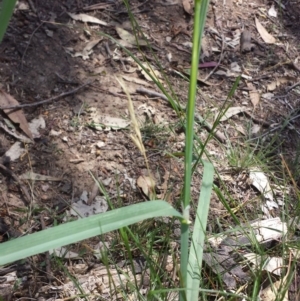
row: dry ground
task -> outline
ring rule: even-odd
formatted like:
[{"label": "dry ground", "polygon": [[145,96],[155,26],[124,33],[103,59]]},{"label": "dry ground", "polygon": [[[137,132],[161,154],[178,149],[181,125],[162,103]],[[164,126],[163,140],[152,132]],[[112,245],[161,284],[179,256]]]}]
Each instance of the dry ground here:
[{"label": "dry ground", "polygon": [[[98,34],[99,30],[119,40],[116,26],[131,32],[131,26],[127,11],[122,1],[53,0],[20,2],[3,41],[0,46],[0,86],[22,104],[31,104],[72,90],[89,81],[89,85],[71,94],[43,105],[34,105],[23,109],[28,121],[41,116],[46,123],[33,143],[24,145],[25,153],[15,161],[3,161],[17,177],[29,171],[46,176],[56,177],[58,181],[23,181],[32,199],[30,206],[20,188],[5,170],[1,170],[0,179],[1,187],[0,208],[2,241],[7,241],[7,233],[12,236],[41,230],[41,214],[47,226],[61,222],[68,207],[81,198],[91,201],[98,195],[91,173],[104,183],[105,189],[116,206],[124,206],[148,199],[136,182],[139,177],[148,175],[143,157],[129,137],[129,127],[95,129],[95,124],[104,123],[103,118],[107,116],[129,120],[126,96],[116,79],[123,77],[132,98],[137,115],[140,121],[145,145],[151,168],[156,180],[156,193],[178,208],[183,175],[183,165],[181,156],[170,156],[184,151],[184,132],[177,115],[166,100],[152,95],[139,93],[137,89],[142,88],[159,92],[154,83],[146,78],[126,53],[109,39]],[[246,148],[242,142],[268,133],[262,143],[270,141],[289,115],[297,116],[300,90],[295,85],[299,80],[300,5],[298,1],[227,0],[223,1],[211,1],[209,9],[201,56],[199,85],[201,89],[197,99],[197,112],[212,122],[214,117],[220,111],[237,76],[243,74],[238,88],[231,101],[233,107],[241,107],[245,111],[221,122],[218,127],[225,138],[221,143],[216,138],[211,140],[206,148],[213,159],[216,168],[235,202],[234,207],[249,200],[254,200],[244,205],[249,209],[257,208],[257,191],[246,181],[245,170],[230,166],[225,147],[237,145],[243,152]],[[127,46],[143,63],[147,59],[154,69],[158,69],[164,86],[168,86],[164,73],[182,105],[186,103],[189,85],[179,74],[190,67],[192,24],[192,16],[183,8],[182,1],[157,0],[147,1],[132,0],[129,5],[141,29],[150,42],[153,49],[142,45],[144,56],[132,45]],[[55,279],[47,277],[46,267],[40,264],[44,257],[38,256],[20,269],[24,279],[17,289],[6,294],[7,299],[15,300],[21,297],[53,299],[54,293],[45,282],[65,281],[61,275],[54,275]],[[285,130],[270,157],[276,157],[273,173],[279,170],[281,162],[277,154],[282,152],[292,171],[298,175],[294,158],[299,145],[299,118],[295,118]],[[215,229],[215,217],[226,213],[217,196],[213,196],[210,215],[210,231]],[[276,39],[276,43],[266,44],[256,30],[255,16]],[[84,13],[106,22],[106,26],[73,20],[68,13]],[[240,35],[245,29],[252,33],[251,51],[240,51]],[[1,131],[1,156],[9,149],[17,139]],[[193,192],[196,200],[201,176],[199,169],[193,181]],[[200,126],[196,133],[202,142],[208,137],[208,130]],[[267,14],[273,4],[279,15],[275,18]],[[91,41],[98,41],[90,50],[85,48]],[[275,216],[279,215],[280,208],[271,213]]]}]

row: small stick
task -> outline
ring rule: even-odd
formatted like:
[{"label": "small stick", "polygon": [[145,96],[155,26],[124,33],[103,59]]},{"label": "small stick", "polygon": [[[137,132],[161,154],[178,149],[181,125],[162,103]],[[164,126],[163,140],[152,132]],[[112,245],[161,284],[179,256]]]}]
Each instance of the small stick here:
[{"label": "small stick", "polygon": [[17,176],[9,169],[3,165],[1,164],[0,163],[0,168],[8,173],[18,184],[25,196],[25,204],[30,206],[31,200],[30,196],[26,188],[21,182]]},{"label": "small stick", "polygon": [[32,103],[26,104],[22,104],[14,106],[0,107],[0,109],[17,109],[26,107],[30,107],[37,106],[39,105],[48,103],[63,97],[65,97],[75,93],[79,90],[90,84],[94,82],[95,81],[88,81],[82,85],[72,90],[61,94],[57,96],[52,97],[48,99]]}]

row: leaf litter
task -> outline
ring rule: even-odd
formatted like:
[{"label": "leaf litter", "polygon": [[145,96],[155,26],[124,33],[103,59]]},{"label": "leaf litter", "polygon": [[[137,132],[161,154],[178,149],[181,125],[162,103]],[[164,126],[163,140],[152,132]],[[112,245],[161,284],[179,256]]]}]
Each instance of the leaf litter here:
[{"label": "leaf litter", "polygon": [[[82,202],[83,209],[89,199],[89,194],[82,200],[77,200],[78,193],[89,189],[94,183],[87,185],[88,170],[92,169],[100,173],[102,178],[116,178],[116,174],[123,186],[118,197],[114,187],[115,180],[107,186],[108,192],[111,196],[120,198],[126,203],[135,192],[135,199],[140,199],[142,188],[137,187],[137,180],[145,167],[144,159],[137,151],[126,135],[129,130],[129,126],[115,130],[104,125],[101,127],[108,130],[95,131],[92,127],[88,127],[91,121],[88,109],[94,107],[98,115],[127,120],[128,116],[127,101],[122,90],[111,79],[115,73],[120,78],[130,70],[132,78],[126,78],[128,86],[127,90],[131,94],[136,112],[140,110],[148,117],[142,121],[150,120],[158,115],[162,117],[157,124],[163,123],[168,126],[175,118],[163,97],[148,98],[147,94],[140,94],[136,92],[139,86],[146,86],[146,80],[150,89],[155,90],[152,80],[143,75],[118,46],[109,42],[108,46],[111,50],[112,56],[108,55],[104,39],[98,42],[97,46],[87,49],[86,60],[79,58],[68,56],[68,62],[75,65],[74,69],[57,55],[61,53],[61,48],[51,51],[55,45],[73,48],[72,55],[77,51],[82,53],[85,46],[99,37],[95,31],[99,30],[99,25],[104,27],[106,33],[113,33],[113,37],[117,39],[115,20],[109,19],[114,13],[114,5],[109,5],[110,10],[108,14],[91,9],[91,15],[98,16],[97,20],[92,18],[80,17],[80,12],[87,11],[85,6],[81,9],[71,4],[72,12],[76,11],[79,14],[73,14],[73,20],[82,22],[86,24],[76,23],[76,31],[83,26],[80,32],[72,31],[74,27],[60,28],[61,37],[65,35],[66,39],[62,41],[58,40],[57,30],[50,28],[54,33],[51,39],[43,32],[37,31],[29,42],[30,46],[24,59],[28,74],[25,78],[21,78],[15,90],[10,86],[12,95],[22,90],[31,102],[32,97],[37,98],[53,91],[58,91],[75,82],[85,81],[86,77],[90,75],[98,78],[94,85],[89,89],[65,101],[62,106],[55,102],[39,108],[39,112],[30,113],[41,115],[46,119],[45,128],[40,127],[37,133],[41,133],[36,143],[29,144],[27,149],[22,150],[28,153],[18,161],[12,162],[17,174],[21,175],[28,170],[28,166],[19,167],[23,164],[31,164],[27,159],[32,160],[33,170],[39,175],[69,178],[75,179],[74,191],[68,189],[64,190],[64,196],[59,194],[60,182],[52,183],[46,180],[49,187],[43,194],[47,194],[47,202],[42,197],[43,202],[42,206],[46,205],[48,211],[51,206],[52,199],[51,190],[58,191],[58,197],[65,199],[67,193],[74,196],[73,203]],[[284,102],[295,108],[298,106],[289,99],[286,102],[277,97],[283,87],[296,80],[287,81],[277,84],[275,79],[287,76],[296,77],[290,65],[283,65],[285,50],[292,49],[271,43],[265,41],[266,36],[250,14],[256,11],[250,7],[245,11],[243,2],[238,2],[232,8],[227,0],[226,5],[237,12],[243,18],[249,20],[249,24],[243,24],[231,14],[232,22],[222,24],[225,46],[222,51],[220,21],[214,15],[218,16],[221,8],[226,8],[222,10],[224,17],[228,16],[227,8],[221,2],[215,2],[213,10],[209,9],[209,16],[204,38],[207,42],[207,46],[201,58],[200,67],[199,85],[206,85],[197,98],[197,113],[203,114],[210,113],[210,109],[222,106],[234,78],[238,75],[242,74],[240,85],[232,101],[232,107],[239,108],[226,121],[219,126],[226,135],[222,141],[226,144],[238,142],[233,130],[238,126],[242,126],[251,121],[260,129],[259,133],[270,129],[265,125],[252,119],[256,117],[266,121],[270,120],[269,124],[280,123],[282,115],[288,116]],[[179,71],[190,68],[190,49],[183,45],[191,45],[190,38],[190,26],[188,18],[183,18],[185,12],[189,10],[187,1],[161,1],[154,10],[158,15],[176,21],[184,26],[176,28],[177,24],[170,23],[169,27],[158,18],[154,23],[145,11],[142,27],[150,44],[159,45],[160,51],[157,53],[164,69],[171,76],[175,91],[180,101],[185,102],[188,89],[185,81],[179,82]],[[146,150],[151,162],[152,168],[156,170],[155,179],[156,187],[168,195],[168,184],[175,188],[171,195],[170,202],[176,202],[180,193],[176,187],[179,183],[182,171],[180,163],[180,155],[174,160],[167,161],[167,157],[160,157],[156,155],[157,150],[152,143],[147,144]],[[262,196],[266,204],[270,201],[266,192],[268,188],[251,190],[255,185],[250,185],[243,169],[244,177],[231,173],[227,183],[229,192],[236,202],[248,210],[258,196]],[[226,164],[222,150],[214,142],[207,144],[206,148],[208,152],[220,159],[216,163],[217,168],[231,170]],[[73,285],[66,282],[66,287],[57,285],[55,289],[45,286],[40,289],[66,298],[63,292],[68,286],[71,297],[78,293]],[[240,52],[240,35],[245,26],[251,34],[249,51]],[[270,34],[274,35],[282,43],[286,42],[276,31],[276,26],[270,26],[270,19],[265,18],[263,22],[260,14],[261,26]],[[203,119],[196,119],[200,121],[195,129],[195,134],[205,141],[207,134],[213,134],[213,126],[198,131],[198,126],[203,125]],[[137,55],[135,37],[131,34],[126,34],[123,41]],[[73,106],[77,101],[80,97],[87,106],[81,115],[73,113]],[[87,271],[88,265],[85,258],[81,258],[83,265],[73,264],[75,276],[81,277],[80,271]],[[84,279],[80,279],[85,287],[93,286],[94,292],[98,293],[93,281],[93,275],[86,272]],[[234,280],[240,285],[239,277],[235,278],[232,274],[225,274],[222,279],[229,287],[224,286],[225,290],[232,286]],[[175,132],[170,134],[164,146],[164,150],[170,145],[177,145],[179,133]],[[284,203],[286,192],[273,184],[271,179],[267,177],[267,181],[275,194],[276,190],[282,191],[280,198]],[[200,80],[211,71],[205,70],[210,66],[218,67],[217,72],[213,72],[209,83]],[[9,44],[7,49],[1,53],[0,62],[2,68],[7,68],[5,64],[9,65],[13,71],[13,66],[9,63],[2,64],[3,55],[7,56],[12,53]],[[262,218],[267,220],[269,215],[277,214],[271,202]],[[170,162],[170,177],[165,180],[160,166],[167,166]],[[35,39],[37,34],[41,34],[44,39],[44,47],[37,47]],[[59,83],[51,77],[57,71],[67,82]],[[78,156],[82,157],[84,161],[72,166],[67,163]],[[253,97],[249,91],[249,82],[253,85],[255,93],[261,94],[261,98]],[[122,25],[124,14],[116,14],[116,19],[121,22],[116,26],[125,30]],[[200,178],[196,177],[194,182],[190,184],[196,192]],[[253,133],[255,128],[245,130],[246,125],[243,129],[246,140],[249,132]],[[264,62],[269,62],[275,57],[275,65],[265,67]],[[38,67],[39,73],[34,74],[35,69],[27,66],[34,66],[35,61],[39,63]],[[51,68],[42,69],[46,62],[45,57],[51,62]],[[16,134],[10,136],[10,146],[18,139]],[[259,180],[254,178],[258,188],[263,186],[263,179]],[[155,60],[150,60],[152,70],[158,69]],[[97,276],[104,277],[105,271],[97,271]],[[67,143],[61,143],[59,135],[66,138]],[[291,61],[296,63],[296,54],[291,56]],[[281,208],[277,196],[272,198]],[[274,2],[274,6],[277,10],[282,5]],[[97,141],[103,141],[104,144],[97,148]],[[118,277],[118,271],[113,271],[111,275],[116,275],[116,282]],[[107,299],[114,299],[107,290]],[[34,194],[39,198],[39,190],[35,189]],[[228,258],[233,259],[231,253],[225,252]],[[43,77],[47,79],[47,88],[43,83]],[[36,188],[46,184],[36,182]],[[16,130],[5,124],[6,128],[12,131]],[[214,226],[214,215],[209,222]],[[94,214],[93,210],[88,210],[86,214]],[[43,50],[44,59],[38,56]],[[105,23],[98,21],[105,16]],[[248,109],[252,110],[252,114],[247,115]],[[143,132],[143,141],[148,133]],[[153,187],[146,184],[143,189]],[[287,35],[286,41],[293,42]],[[7,78],[14,78],[9,72]],[[241,248],[239,253],[244,253],[245,249]],[[57,11],[55,15],[60,15],[62,11]],[[68,36],[68,31],[72,32],[73,36]],[[146,42],[139,36],[142,44]],[[259,78],[270,75],[267,79]],[[280,113],[274,117],[273,112]],[[276,236],[275,241],[282,238]],[[22,147],[23,143],[16,142]],[[221,56],[221,63],[217,63]],[[16,197],[14,190],[10,190]],[[146,68],[148,63],[143,62]],[[263,11],[268,12],[268,7]],[[28,39],[23,41],[28,44]],[[109,28],[106,24],[112,24]],[[170,44],[179,46],[176,48]],[[150,53],[146,53],[147,59]],[[156,112],[154,117],[152,111]],[[272,19],[276,24],[277,20]],[[76,48],[77,43],[80,48]],[[270,83],[274,85],[268,87]],[[40,152],[35,151],[40,148]],[[196,194],[192,196],[196,199]]]}]

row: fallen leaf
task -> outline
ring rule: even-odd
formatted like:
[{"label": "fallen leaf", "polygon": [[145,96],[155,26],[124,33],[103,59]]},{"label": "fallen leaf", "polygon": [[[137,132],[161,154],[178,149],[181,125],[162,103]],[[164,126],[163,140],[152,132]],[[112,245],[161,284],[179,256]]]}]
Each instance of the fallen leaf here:
[{"label": "fallen leaf", "polygon": [[271,7],[268,11],[268,15],[272,17],[275,17],[276,19],[277,15],[277,12],[273,4],[272,5]]},{"label": "fallen leaf", "polygon": [[[14,128],[11,131],[7,125],[7,123],[5,124],[0,121],[0,128],[2,128],[5,132],[14,137],[20,141],[26,143],[31,143],[34,141],[32,140],[26,136],[20,133],[16,132]],[[3,120],[6,122],[6,119]]]},{"label": "fallen leaf", "polygon": [[162,77],[159,71],[154,68],[154,67],[149,65],[148,63],[145,67],[145,64],[144,67],[148,72],[149,73],[145,72],[145,71],[142,67],[138,65],[138,69],[140,70],[143,75],[147,80],[152,82],[153,81],[151,77],[149,76],[151,75],[157,80],[162,78]]},{"label": "fallen leaf", "polygon": [[56,137],[54,136],[58,136],[63,132],[61,131],[56,131],[52,129],[49,133],[49,136]]},{"label": "fallen leaf", "polygon": [[85,203],[88,201],[85,201],[81,200],[77,202],[72,204],[71,209],[70,211],[67,211],[67,215],[70,216],[75,216],[79,218],[84,218],[93,215],[101,213],[106,212],[108,208],[108,205],[104,197],[96,196],[93,203],[90,206]]},{"label": "fallen leaf", "polygon": [[[245,107],[230,107],[226,112],[221,118],[220,121],[225,121],[229,119],[233,116],[245,111],[249,110],[249,108]],[[218,112],[216,117],[216,119],[219,114]]]},{"label": "fallen leaf", "polygon": [[94,40],[87,43],[85,47],[83,48],[82,52],[77,52],[71,57],[77,57],[81,56],[83,60],[89,59],[89,54],[90,56],[93,52],[93,50],[92,49],[103,39],[101,38]]},{"label": "fallen leaf", "polygon": [[9,158],[10,162],[12,162],[16,160],[23,154],[26,152],[24,148],[22,147],[22,143],[20,142],[15,142],[10,148],[9,150],[5,152],[4,156]]},{"label": "fallen leaf", "polygon": [[274,95],[273,93],[264,93],[263,95],[262,93],[262,98],[263,98],[270,101],[271,100],[273,99]]},{"label": "fallen leaf", "polygon": [[115,28],[118,34],[122,40],[130,44],[130,45],[137,46],[146,46],[149,44],[144,40],[140,39],[136,39],[136,37],[127,31],[121,28],[121,27],[117,27]]},{"label": "fallen leaf", "polygon": [[253,253],[247,253],[242,256],[244,257],[253,265],[256,270],[260,270],[259,269],[267,271],[274,274],[278,276],[280,276],[284,269],[284,265],[283,258],[281,257],[266,257],[262,258],[260,255]]},{"label": "fallen leaf", "polygon": [[258,168],[250,170],[249,177],[252,184],[264,197],[266,201],[266,202],[263,206],[266,211],[265,213],[267,214],[267,210],[272,210],[279,207],[277,203],[274,200],[272,190],[269,183],[268,178],[263,172],[258,169],[260,168]]},{"label": "fallen leaf", "polygon": [[59,178],[45,175],[35,173],[31,171],[28,171],[19,176],[20,179],[38,181],[60,181],[63,179]]},{"label": "fallen leaf", "polygon": [[294,77],[288,76],[283,76],[285,77],[281,77],[277,78],[269,84],[267,86],[267,90],[269,91],[273,91],[282,84],[289,83],[287,82],[292,82],[296,79]]},{"label": "fallen leaf", "polygon": [[68,13],[69,16],[73,19],[77,21],[79,21],[98,24],[106,26],[108,25],[108,23],[92,16],[90,16],[86,14],[77,14],[77,15],[72,13]]},{"label": "fallen leaf", "polygon": [[151,177],[147,176],[141,176],[137,179],[137,183],[138,187],[140,187],[145,195],[149,197],[150,201],[151,200],[154,198],[155,194],[155,185],[154,181]]},{"label": "fallen leaf", "polygon": [[272,35],[267,32],[267,31],[259,21],[256,17],[255,20],[257,30],[261,36],[265,43],[272,44],[273,44],[277,41],[276,40]]},{"label": "fallen leaf", "polygon": [[143,80],[136,77],[124,75],[121,75],[123,79],[127,81],[136,83],[137,84],[149,87],[153,86],[152,85],[148,83],[149,82]]},{"label": "fallen leaf", "polygon": [[[286,285],[286,283],[282,283],[285,281],[282,279],[280,279],[264,288],[263,287],[260,291],[259,297],[261,301],[274,301],[278,300],[278,296],[280,295],[281,297],[281,293],[280,293],[282,290]],[[288,295],[288,290],[289,292],[288,288],[285,292],[284,296],[283,296],[279,299],[283,301],[287,301],[289,300]]]},{"label": "fallen leaf", "polygon": [[245,136],[246,134],[246,132],[243,126],[239,125],[237,125],[236,124],[235,129]]},{"label": "fallen leaf", "polygon": [[39,132],[39,129],[45,129],[46,125],[44,118],[41,116],[37,117],[39,118],[35,118],[29,122],[29,128],[34,138],[39,138],[41,136]]},{"label": "fallen leaf", "polygon": [[256,107],[260,100],[260,95],[259,93],[253,85],[252,83],[247,83],[247,87],[248,87],[250,91],[249,92],[250,99],[252,104],[253,104],[254,108]]},{"label": "fallen leaf", "polygon": [[49,250],[49,254],[55,254],[55,256],[66,259],[78,258],[80,257],[79,254],[68,250],[68,249],[64,247],[60,247],[58,248]]},{"label": "fallen leaf", "polygon": [[261,130],[261,126],[257,124],[253,124],[252,128],[251,129],[251,134],[254,135],[260,132]]},{"label": "fallen leaf", "polygon": [[94,119],[93,120],[91,126],[95,128],[95,129],[102,130],[104,127],[116,130],[126,128],[130,123],[131,122],[124,119],[116,117],[112,117],[107,115],[101,115],[103,116],[98,116]]},{"label": "fallen leaf", "polygon": [[235,73],[239,73],[241,72],[241,68],[237,62],[232,62],[230,65],[230,71]]},{"label": "fallen leaf", "polygon": [[[19,124],[19,126],[27,136],[31,139],[33,139],[33,137],[28,124],[25,116],[22,109],[4,109],[5,114],[15,123]],[[0,108],[2,107],[15,106],[19,105],[19,102],[13,98],[13,97],[2,90],[0,90]]]},{"label": "fallen leaf", "polygon": [[182,0],[182,4],[184,9],[186,12],[187,13],[191,15],[192,15],[193,11],[192,12],[192,7],[190,3],[190,0]]}]

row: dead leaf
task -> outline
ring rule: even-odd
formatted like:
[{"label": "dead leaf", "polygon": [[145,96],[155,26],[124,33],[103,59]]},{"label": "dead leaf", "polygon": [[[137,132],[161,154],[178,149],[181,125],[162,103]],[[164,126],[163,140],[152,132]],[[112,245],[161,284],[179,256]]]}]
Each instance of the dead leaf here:
[{"label": "dead leaf", "polygon": [[108,23],[92,16],[90,16],[86,14],[77,14],[77,15],[72,13],[68,13],[69,16],[73,19],[77,21],[79,21],[98,24],[106,26],[108,25]]},{"label": "dead leaf", "polygon": [[269,84],[267,86],[267,90],[269,91],[273,91],[282,84],[289,83],[287,82],[292,82],[296,79],[295,78],[288,76],[283,76],[285,77],[281,77],[277,78]]},{"label": "dead leaf", "polygon": [[101,38],[94,40],[87,43],[83,49],[82,52],[77,52],[71,57],[76,57],[81,56],[83,60],[89,59],[89,54],[90,56],[93,52],[93,50],[92,49],[103,39]]},{"label": "dead leaf", "polygon": [[130,121],[120,118],[116,117],[112,117],[107,115],[101,115],[103,116],[98,116],[94,119],[93,120],[92,126],[97,130],[102,130],[103,128],[104,127],[114,129],[116,130],[126,128],[130,123]]},{"label": "dead leaf", "polygon": [[73,252],[64,247],[60,247],[58,248],[49,250],[49,254],[55,254],[55,256],[66,259],[71,259],[78,258],[80,257],[78,253]]},{"label": "dead leaf", "polygon": [[67,216],[75,216],[79,218],[83,218],[97,214],[106,212],[108,208],[108,205],[104,197],[98,196],[96,196],[91,206],[87,205],[85,200],[81,200],[72,204],[70,211],[66,211]]},{"label": "dead leaf", "polygon": [[[245,107],[230,107],[226,112],[221,118],[220,121],[225,121],[229,119],[233,116],[245,111],[249,110],[249,108]],[[219,116],[219,113],[218,114]]]},{"label": "dead leaf", "polygon": [[273,190],[271,188],[269,183],[268,178],[259,168],[251,168],[249,175],[249,179],[253,186],[264,196],[265,202],[261,204],[261,208],[264,213],[267,217],[271,217],[271,213],[269,213],[275,209],[273,208],[279,208],[279,206],[277,198],[274,200],[273,194]]},{"label": "dead leaf", "polygon": [[184,9],[186,12],[187,13],[191,15],[192,15],[193,12],[192,7],[190,1],[191,0],[182,0],[182,4]]},{"label": "dead leaf", "polygon": [[21,146],[24,145],[20,142],[15,142],[8,151],[7,150],[4,156],[9,158],[10,162],[12,162],[16,160],[27,151]]},{"label": "dead leaf", "polygon": [[284,270],[284,265],[283,258],[281,257],[271,257],[267,256],[267,257],[264,256],[263,258],[259,255],[255,253],[247,253],[242,256],[246,258],[248,258],[247,259],[257,271],[261,268],[261,270],[264,270],[274,274],[278,276],[280,276]]},{"label": "dead leaf", "polygon": [[245,136],[246,134],[246,132],[243,126],[239,125],[237,125],[236,124],[235,129]]},{"label": "dead leaf", "polygon": [[[282,282],[284,282],[283,279],[280,279],[261,290],[259,296],[260,300],[265,301],[273,301],[278,300],[278,296],[282,290],[285,284]],[[282,299],[281,297],[280,300],[284,301],[288,301],[289,300],[288,295],[288,291],[287,289],[284,295]]]},{"label": "dead leaf", "polygon": [[149,72],[149,74],[144,71],[144,69],[142,69],[142,67],[138,65],[138,69],[140,70],[143,75],[147,80],[152,82],[152,78],[149,76],[151,75],[157,80],[162,78],[162,77],[159,71],[154,68],[154,67],[149,65],[149,64],[145,65],[144,64],[144,68]]},{"label": "dead leaf", "polygon": [[45,175],[35,173],[31,171],[29,171],[19,176],[20,179],[38,181],[60,181],[63,179],[59,178]]},{"label": "dead leaf", "polygon": [[251,130],[251,134],[254,135],[258,134],[261,130],[261,125],[255,124],[254,123]]},{"label": "dead leaf", "polygon": [[[19,124],[19,126],[28,137],[33,140],[33,137],[28,124],[25,116],[22,109],[5,109],[3,110],[11,120],[15,123]],[[19,105],[19,102],[10,95],[8,94],[2,90],[0,90],[0,108],[2,107],[15,106]]]},{"label": "dead leaf", "polygon": [[275,17],[276,19],[277,15],[277,12],[273,4],[272,5],[271,7],[268,11],[268,15],[272,17]]},{"label": "dead leaf", "polygon": [[259,102],[260,100],[260,95],[259,93],[253,85],[252,83],[247,83],[247,87],[248,87],[250,91],[249,92],[250,99],[254,107],[255,108]]},{"label": "dead leaf", "polygon": [[134,77],[125,75],[121,75],[124,80],[131,82],[133,82],[137,84],[149,87],[152,87],[150,86],[152,85],[147,82],[141,79]]},{"label": "dead leaf", "polygon": [[45,129],[46,125],[44,118],[41,116],[37,117],[39,118],[34,118],[29,124],[29,128],[34,138],[38,138],[42,135],[39,133],[39,129]]},{"label": "dead leaf", "polygon": [[72,47],[68,47],[64,48],[66,52],[67,53],[71,55],[73,57],[82,57],[83,60],[85,60],[89,59],[89,57],[93,52],[93,48],[103,39],[101,38],[97,39],[96,39],[89,42],[85,45],[82,51],[76,51],[74,54],[74,50]]},{"label": "dead leaf", "polygon": [[154,198],[155,194],[155,185],[154,181],[151,177],[147,176],[141,176],[137,179],[137,183],[138,187],[140,187],[145,195],[149,197],[150,201],[151,200]]},{"label": "dead leaf", "polygon": [[272,35],[267,32],[267,31],[259,21],[256,17],[255,20],[257,30],[261,36],[265,43],[272,44],[273,44],[277,41],[276,40]]},{"label": "dead leaf", "polygon": [[[15,129],[11,130],[7,125],[1,122],[0,123],[0,128],[2,128],[5,132],[14,137],[20,141],[26,143],[32,143],[33,141],[26,136],[15,131]],[[5,119],[4,120],[5,122]]]},{"label": "dead leaf", "polygon": [[121,27],[117,27],[115,28],[118,34],[122,40],[128,43],[133,46],[138,46],[136,45],[143,46],[147,46],[148,43],[144,40],[138,39],[136,39],[136,37],[127,31],[121,28]]}]

